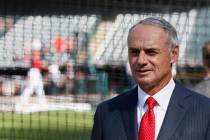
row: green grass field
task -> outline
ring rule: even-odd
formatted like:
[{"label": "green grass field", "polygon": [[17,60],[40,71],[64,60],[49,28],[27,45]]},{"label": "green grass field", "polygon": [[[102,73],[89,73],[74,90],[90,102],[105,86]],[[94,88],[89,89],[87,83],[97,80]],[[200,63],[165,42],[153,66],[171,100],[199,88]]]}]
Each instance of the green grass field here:
[{"label": "green grass field", "polygon": [[88,112],[82,113],[66,111],[59,111],[55,112],[44,112],[25,114],[17,114],[13,112],[1,112],[0,117],[0,139],[3,140],[89,140],[90,138],[90,134],[92,126],[93,120],[92,121],[93,116],[93,112]]}]

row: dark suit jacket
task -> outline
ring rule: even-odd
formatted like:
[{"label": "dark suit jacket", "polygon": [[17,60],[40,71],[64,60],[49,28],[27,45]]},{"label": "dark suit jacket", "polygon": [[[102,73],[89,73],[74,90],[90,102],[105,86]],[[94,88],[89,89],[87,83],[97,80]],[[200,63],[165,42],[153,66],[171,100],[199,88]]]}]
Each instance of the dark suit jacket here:
[{"label": "dark suit jacket", "polygon": [[[158,140],[210,140],[210,100],[203,96],[187,89],[177,82],[171,97],[165,117],[157,139]],[[91,140],[138,140],[137,131],[138,131],[137,124],[137,102],[138,98],[137,87],[112,99],[106,101],[98,105],[94,118],[94,123],[92,131]]]}]

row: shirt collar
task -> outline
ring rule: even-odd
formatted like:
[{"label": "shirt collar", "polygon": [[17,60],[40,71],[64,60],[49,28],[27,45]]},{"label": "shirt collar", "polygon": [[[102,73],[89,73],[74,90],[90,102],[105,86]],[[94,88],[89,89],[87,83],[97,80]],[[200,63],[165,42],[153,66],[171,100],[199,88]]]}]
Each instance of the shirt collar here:
[{"label": "shirt collar", "polygon": [[[173,79],[171,77],[171,79],[168,84],[153,96],[153,97],[157,102],[160,107],[166,111],[169,103],[169,101],[171,97],[173,91],[175,87],[175,83]],[[145,103],[145,102],[150,95],[149,95],[140,88],[140,86],[138,86],[138,105],[143,108]]]}]

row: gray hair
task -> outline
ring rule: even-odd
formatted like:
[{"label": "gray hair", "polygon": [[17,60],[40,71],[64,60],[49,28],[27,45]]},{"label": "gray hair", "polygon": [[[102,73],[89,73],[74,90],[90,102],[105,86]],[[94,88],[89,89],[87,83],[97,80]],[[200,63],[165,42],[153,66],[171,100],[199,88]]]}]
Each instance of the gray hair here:
[{"label": "gray hair", "polygon": [[177,47],[179,43],[176,30],[169,22],[164,19],[160,17],[150,17],[145,19],[144,19],[140,21],[136,24],[131,27],[129,31],[129,33],[131,32],[133,28],[134,28],[138,25],[140,24],[147,25],[156,25],[162,28],[166,32],[168,36],[169,42],[170,43],[172,44],[172,47]]}]

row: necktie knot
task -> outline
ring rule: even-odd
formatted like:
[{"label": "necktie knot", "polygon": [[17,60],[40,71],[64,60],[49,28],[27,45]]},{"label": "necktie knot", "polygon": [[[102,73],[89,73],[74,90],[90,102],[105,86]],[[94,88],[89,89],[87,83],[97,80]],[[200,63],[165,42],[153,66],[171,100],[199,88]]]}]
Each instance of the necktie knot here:
[{"label": "necktie knot", "polygon": [[149,108],[152,109],[153,109],[157,102],[156,101],[153,97],[150,96],[148,99],[147,97],[146,104],[148,104]]}]

